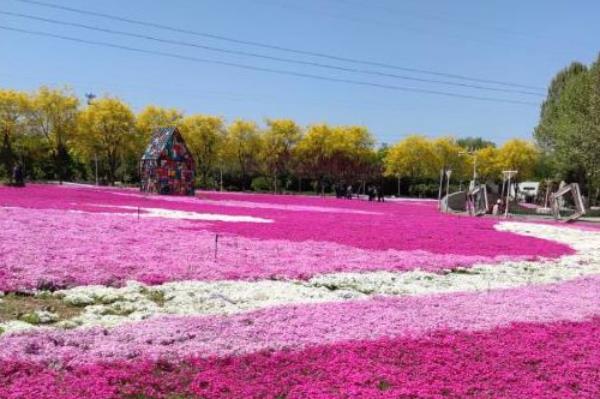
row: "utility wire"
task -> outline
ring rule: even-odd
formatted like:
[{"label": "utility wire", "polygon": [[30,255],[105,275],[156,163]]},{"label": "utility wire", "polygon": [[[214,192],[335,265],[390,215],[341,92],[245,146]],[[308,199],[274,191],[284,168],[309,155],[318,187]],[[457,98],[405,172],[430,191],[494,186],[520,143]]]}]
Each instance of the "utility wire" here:
[{"label": "utility wire", "polygon": [[97,12],[35,0],[13,0],[20,2],[43,7],[52,8],[84,15],[88,15],[107,19],[117,21],[169,31],[210,38],[217,40],[281,51],[298,54],[329,59],[339,61],[405,71],[430,75],[483,83],[494,84],[509,87],[545,91],[544,88],[503,81],[471,77],[463,75],[415,68],[405,67],[380,62],[354,58],[344,57],[323,53],[298,49],[252,41],[208,33],[173,27],[166,25]]},{"label": "utility wire", "polygon": [[58,25],[69,26],[112,34],[137,38],[169,44],[191,47],[215,52],[245,56],[282,62],[316,67],[354,73],[360,73],[370,75],[427,83],[440,84],[458,87],[463,87],[490,91],[520,94],[539,97],[545,97],[540,93],[521,90],[490,87],[466,83],[419,78],[365,69],[346,67],[309,61],[303,61],[260,54],[251,52],[226,49],[200,44],[176,40],[164,39],[159,37],[117,30],[73,22],[59,20],[27,14],[0,11],[0,14],[15,17],[35,20]]},{"label": "utility wire", "polygon": [[392,14],[400,15],[404,17],[408,17],[413,19],[428,20],[445,23],[449,23],[453,25],[458,25],[462,27],[466,26],[472,28],[489,32],[496,32],[507,35],[526,37],[531,37],[530,33],[521,32],[498,26],[493,26],[473,20],[462,19],[458,20],[441,14],[419,13],[408,11],[394,7],[390,7],[383,5],[376,1],[364,1],[358,0],[354,1],[350,0],[329,0],[331,1],[361,8],[376,8]]},{"label": "utility wire", "polygon": [[509,99],[468,95],[442,91],[391,85],[373,82],[331,77],[272,68],[260,67],[252,65],[208,59],[167,52],[139,48],[100,41],[87,40],[75,37],[56,34],[48,32],[23,29],[0,25],[0,29],[10,31],[45,37],[49,37],[57,39],[97,46],[115,48],[127,51],[160,56],[190,61],[193,62],[227,66],[242,69],[313,79],[317,80],[380,88],[391,90],[430,94],[458,98],[468,99],[492,102],[516,104],[537,106],[537,103]]}]

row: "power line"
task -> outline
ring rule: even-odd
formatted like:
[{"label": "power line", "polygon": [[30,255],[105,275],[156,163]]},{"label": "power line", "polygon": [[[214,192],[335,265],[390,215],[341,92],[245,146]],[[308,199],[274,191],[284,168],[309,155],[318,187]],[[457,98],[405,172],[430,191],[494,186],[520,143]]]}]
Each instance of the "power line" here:
[{"label": "power line", "polygon": [[241,69],[265,72],[283,75],[307,78],[316,80],[379,88],[391,90],[410,92],[429,94],[451,97],[484,101],[537,106],[537,103],[509,99],[468,95],[456,93],[433,90],[399,86],[384,84],[373,82],[331,77],[272,68],[260,67],[252,65],[208,59],[161,51],[151,50],[105,42],[89,40],[46,32],[22,29],[0,25],[0,29],[33,35],[52,38],[91,45],[114,48],[134,52],[185,60],[193,62],[227,66]]},{"label": "power line", "polygon": [[297,14],[298,12],[320,17],[325,17],[349,22],[355,24],[365,24],[379,29],[383,27],[393,28],[395,30],[399,29],[413,33],[422,36],[435,38],[436,40],[443,39],[450,39],[455,42],[463,43],[466,41],[472,42],[487,46],[496,44],[496,41],[491,41],[479,35],[459,34],[446,31],[442,33],[418,26],[412,26],[410,23],[402,22],[398,19],[390,20],[378,18],[374,19],[368,15],[368,11],[377,7],[372,6],[370,1],[367,11],[362,13],[358,16],[349,15],[346,13],[339,13],[338,10],[333,11],[325,8],[322,0],[319,4],[319,10],[313,8],[299,2],[259,0],[254,1],[269,7],[276,7],[291,11]]},{"label": "power line", "polygon": [[34,0],[14,0],[24,3],[50,8],[117,21],[164,30],[209,38],[217,40],[258,47],[274,50],[323,58],[339,61],[405,71],[410,72],[450,78],[482,83],[494,84],[509,87],[545,91],[544,88],[510,82],[495,80],[470,77],[464,75],[434,71],[416,68],[404,67],[386,63],[353,58],[345,57],[305,50],[296,49],[287,47],[240,39],[208,33],[173,27],[152,22],[143,21],[114,15],[65,6]]},{"label": "power line", "polygon": [[497,26],[493,26],[472,20],[463,19],[457,20],[441,14],[428,14],[411,12],[404,9],[393,8],[382,5],[375,1],[369,1],[365,2],[359,0],[355,1],[349,0],[329,0],[334,2],[341,3],[357,7],[366,8],[377,8],[386,12],[408,17],[424,20],[430,20],[440,22],[446,22],[455,25],[465,26],[470,26],[474,28],[490,32],[497,32],[508,35],[524,37],[531,37],[530,33],[520,32],[503,27]]},{"label": "power line", "polygon": [[73,22],[59,20],[27,14],[0,11],[0,14],[21,18],[40,21],[53,24],[65,26],[69,26],[112,34],[137,38],[164,43],[196,48],[215,52],[245,56],[282,62],[316,67],[340,71],[356,73],[427,83],[440,84],[458,87],[463,87],[497,92],[514,93],[540,97],[544,96],[540,93],[521,90],[497,88],[457,82],[419,78],[382,72],[371,70],[346,67],[309,61],[305,61],[271,56],[244,51],[233,50],[176,40],[164,39],[159,37],[117,30]]}]

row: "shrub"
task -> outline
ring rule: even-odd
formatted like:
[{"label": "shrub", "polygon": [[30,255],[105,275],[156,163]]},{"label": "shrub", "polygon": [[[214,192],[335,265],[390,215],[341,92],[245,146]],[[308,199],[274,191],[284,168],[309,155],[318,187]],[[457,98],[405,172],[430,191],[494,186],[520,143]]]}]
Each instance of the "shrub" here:
[{"label": "shrub", "polygon": [[270,181],[266,178],[261,176],[262,177],[257,177],[253,179],[251,183],[251,187],[253,191],[269,191],[271,187]]}]

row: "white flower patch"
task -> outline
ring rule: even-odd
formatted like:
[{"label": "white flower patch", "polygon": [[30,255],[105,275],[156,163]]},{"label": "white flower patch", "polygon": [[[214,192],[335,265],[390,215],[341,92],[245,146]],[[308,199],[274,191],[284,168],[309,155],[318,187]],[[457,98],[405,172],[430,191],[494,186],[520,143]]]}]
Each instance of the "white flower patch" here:
[{"label": "white flower patch", "polygon": [[208,282],[192,281],[172,282],[157,286],[147,286],[133,281],[121,288],[114,288],[102,286],[83,286],[55,292],[54,295],[61,298],[67,303],[80,306],[86,305],[83,313],[71,319],[58,323],[59,326],[68,327],[99,325],[109,327],[126,322],[139,321],[159,314],[202,315],[233,314],[273,306],[289,304],[326,302],[360,298],[366,295],[357,292],[341,290],[332,291],[323,287],[312,287],[301,282],[268,280],[255,282],[229,281]]},{"label": "white flower patch", "polygon": [[217,200],[213,200],[199,197],[180,197],[158,196],[144,196],[140,194],[114,192],[118,195],[133,197],[171,202],[188,203],[206,205],[213,205],[223,207],[250,208],[253,209],[272,209],[289,211],[310,212],[335,213],[373,215],[378,215],[382,212],[367,211],[355,209],[330,206],[302,205],[275,203],[277,202],[258,202],[243,200],[234,200],[230,199],[226,200],[221,199]]},{"label": "white flower patch", "polygon": [[17,320],[5,321],[7,322],[0,323],[0,327],[2,334],[11,334],[18,333],[29,330],[43,328],[38,326],[25,322]]},{"label": "white flower patch", "polygon": [[[95,204],[91,204],[92,206],[106,208],[129,210],[138,210],[140,217],[152,217],[174,219],[196,220],[203,221],[237,222],[256,223],[273,223],[273,220],[264,218],[244,215],[233,215],[210,213],[203,213],[168,209],[162,208],[152,208],[128,206],[119,206]],[[133,216],[137,216],[137,214],[127,213],[109,213],[110,215]],[[76,212],[86,212],[79,210],[70,210]]]},{"label": "white flower patch", "polygon": [[[140,208],[140,210],[144,212],[140,216],[149,217],[155,217],[175,219],[200,220],[205,221],[237,222],[262,223],[272,223],[273,220],[264,218],[242,215],[228,215],[224,214],[202,213],[176,210],[157,208]],[[131,209],[135,209],[135,207],[126,207]]]},{"label": "white flower patch", "polygon": [[600,274],[600,232],[593,232],[559,226],[509,222],[502,222],[495,227],[499,230],[565,243],[575,249],[576,253],[558,258],[539,261],[507,261],[500,264],[476,264],[469,268],[457,268],[446,274],[430,273],[419,271],[412,271],[404,273],[383,272],[361,273],[337,273],[317,276],[308,281],[315,286],[324,286],[356,291],[368,294],[393,295],[420,295],[472,291],[483,291],[493,289],[512,288],[524,285],[554,283],[591,275]]}]

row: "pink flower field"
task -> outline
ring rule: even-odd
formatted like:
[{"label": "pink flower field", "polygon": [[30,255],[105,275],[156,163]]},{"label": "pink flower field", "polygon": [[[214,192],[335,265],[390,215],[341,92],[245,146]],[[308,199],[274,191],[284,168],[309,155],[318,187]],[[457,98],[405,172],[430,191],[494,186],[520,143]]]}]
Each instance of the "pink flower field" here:
[{"label": "pink flower field", "polygon": [[[0,291],[26,290],[41,286],[67,287],[84,284],[121,284],[129,278],[152,284],[185,279],[216,280],[227,279],[294,278],[304,279],[326,272],[380,270],[421,270],[435,271],[482,262],[497,262],[509,259],[536,259],[540,257],[555,257],[570,253],[570,248],[555,242],[520,236],[494,230],[494,221],[486,219],[471,219],[441,215],[432,202],[377,204],[360,201],[341,201],[330,198],[202,193],[196,198],[146,197],[131,190],[107,190],[39,185],[24,189],[0,188],[2,227],[0,231]],[[255,217],[272,223],[234,222],[155,218],[138,218],[138,210],[143,217],[149,208],[192,213]],[[215,256],[215,234],[221,238]]]},{"label": "pink flower field", "polygon": [[380,203],[319,197],[200,192],[194,197],[145,196],[134,190],[71,185],[30,185],[22,189],[0,187],[0,307],[7,305],[11,293],[33,298],[51,298],[78,311],[66,318],[0,320],[0,398],[279,398],[599,398],[600,392],[600,231],[595,225],[573,226],[441,214],[433,201],[399,201]]}]

